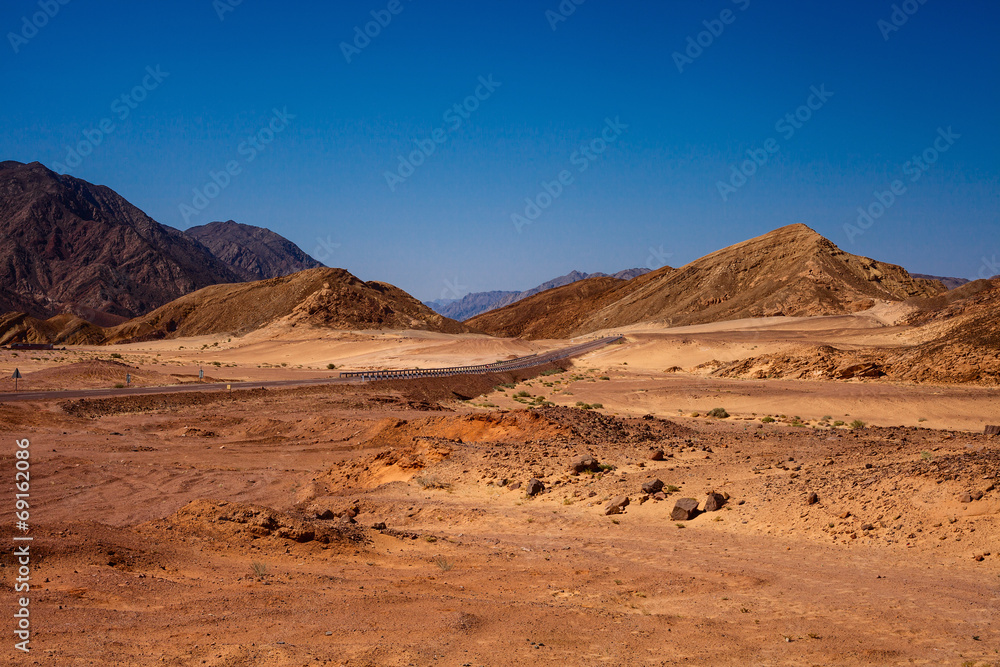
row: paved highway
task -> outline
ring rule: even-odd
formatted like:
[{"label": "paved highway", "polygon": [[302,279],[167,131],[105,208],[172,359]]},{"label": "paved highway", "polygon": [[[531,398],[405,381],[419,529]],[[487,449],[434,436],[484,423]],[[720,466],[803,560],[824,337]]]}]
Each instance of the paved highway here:
[{"label": "paved highway", "polygon": [[0,402],[77,399],[193,392],[225,391],[230,385],[233,390],[259,388],[300,386],[366,382],[383,379],[413,379],[421,377],[444,377],[458,375],[495,373],[532,367],[583,354],[623,339],[621,336],[601,338],[538,355],[533,355],[491,364],[433,369],[409,369],[341,372],[339,377],[248,382],[214,383],[147,387],[14,392],[0,393]]}]

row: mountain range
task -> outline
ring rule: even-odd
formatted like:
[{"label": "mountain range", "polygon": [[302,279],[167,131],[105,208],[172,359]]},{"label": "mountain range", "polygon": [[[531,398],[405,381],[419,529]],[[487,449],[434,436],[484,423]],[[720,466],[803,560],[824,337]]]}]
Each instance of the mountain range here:
[{"label": "mountain range", "polygon": [[210,285],[274,277],[322,265],[285,238],[265,229],[228,221],[212,223],[183,232],[157,222],[109,188],[54,172],[37,162],[26,164],[9,160],[0,164],[0,282],[5,287],[0,295],[0,312],[19,312],[42,319],[65,313],[73,313],[92,323],[108,327],[150,311],[181,296]]},{"label": "mountain range", "polygon": [[[53,172],[40,163],[0,162],[0,314],[0,344],[15,341],[94,344],[219,333],[242,334],[275,324],[336,329],[420,329],[450,333],[472,332],[529,338],[562,338],[641,323],[675,326],[754,317],[826,315],[858,312],[885,301],[919,300],[928,305],[978,288],[961,279],[910,274],[902,267],[847,253],[804,224],[790,225],[712,253],[679,268],[631,269],[614,274],[572,272],[522,292],[478,292],[453,301],[422,304],[401,289],[378,281],[363,282],[343,269],[327,269],[285,238],[269,230],[229,221],[210,223],[184,232],[160,224],[109,188]],[[992,296],[973,308],[988,314]]]}]

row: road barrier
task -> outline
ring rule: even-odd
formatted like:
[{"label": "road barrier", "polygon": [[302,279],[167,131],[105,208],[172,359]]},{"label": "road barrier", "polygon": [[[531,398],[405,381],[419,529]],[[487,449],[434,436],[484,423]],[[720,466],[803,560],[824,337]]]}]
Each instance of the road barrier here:
[{"label": "road barrier", "polygon": [[624,340],[624,336],[610,336],[599,338],[589,342],[555,351],[485,364],[443,368],[417,369],[375,370],[340,372],[341,379],[353,379],[365,381],[388,379],[410,379],[428,377],[445,377],[457,375],[495,373],[517,370],[533,367],[560,360],[588,352],[613,343]]}]

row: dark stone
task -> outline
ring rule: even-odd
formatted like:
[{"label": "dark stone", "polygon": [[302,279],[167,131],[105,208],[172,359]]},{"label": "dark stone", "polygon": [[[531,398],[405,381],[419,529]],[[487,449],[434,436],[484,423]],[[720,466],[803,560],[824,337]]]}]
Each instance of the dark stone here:
[{"label": "dark stone", "polygon": [[508,485],[509,490],[516,490],[520,488],[522,483],[518,482],[513,482]]},{"label": "dark stone", "polygon": [[323,520],[330,520],[335,518],[337,516],[330,509],[326,509],[321,512],[317,512],[316,515],[317,518]]},{"label": "dark stone", "polygon": [[372,525],[372,529],[375,530],[381,531],[385,530],[387,526],[386,526],[385,522],[378,522]]},{"label": "dark stone", "polygon": [[656,461],[660,461],[664,460],[664,450],[660,449],[651,449],[648,455],[648,460]]},{"label": "dark stone", "polygon": [[654,480],[650,480],[646,482],[642,485],[642,489],[643,493],[648,494],[654,494],[660,492],[665,484],[660,480],[656,479]]},{"label": "dark stone", "polygon": [[600,466],[598,460],[594,457],[590,455],[582,455],[573,460],[570,466],[570,470],[575,473],[590,472],[600,472]]},{"label": "dark stone", "polygon": [[526,494],[529,496],[534,496],[542,492],[545,488],[544,484],[536,478],[531,478],[533,479],[529,480],[526,486]]},{"label": "dark stone", "polygon": [[967,492],[963,492],[959,498],[959,502],[964,503],[971,503],[973,499],[971,494]]},{"label": "dark stone", "polygon": [[704,511],[708,512],[713,511],[717,511],[722,508],[726,501],[725,497],[721,494],[714,492],[708,494],[705,504]]},{"label": "dark stone", "polygon": [[605,507],[605,515],[614,515],[623,513],[625,507],[630,504],[630,499],[626,496],[620,496],[611,500]]},{"label": "dark stone", "polygon": [[671,514],[671,520],[678,521],[686,521],[692,519],[698,515],[698,501],[692,498],[679,498],[676,502]]},{"label": "dark stone", "polygon": [[653,500],[661,501],[666,500],[667,496],[666,494],[661,491],[656,493],[652,495]]},{"label": "dark stone", "polygon": [[806,498],[806,505],[812,505],[817,503],[819,499],[818,495],[814,492],[810,492]]}]

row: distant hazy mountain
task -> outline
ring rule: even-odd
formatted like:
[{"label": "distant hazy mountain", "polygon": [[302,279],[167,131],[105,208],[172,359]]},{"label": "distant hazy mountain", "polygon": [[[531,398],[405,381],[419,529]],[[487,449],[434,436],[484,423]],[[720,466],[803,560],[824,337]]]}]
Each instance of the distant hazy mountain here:
[{"label": "distant hazy mountain", "polygon": [[539,293],[589,278],[604,277],[612,277],[621,280],[628,280],[649,272],[646,268],[634,268],[624,270],[612,275],[600,272],[587,274],[575,270],[565,275],[553,279],[526,291],[494,291],[470,293],[459,299],[442,299],[423,303],[440,314],[455,320],[463,321],[480,314],[506,306]]},{"label": "distant hazy mountain", "polygon": [[202,243],[218,258],[224,262],[245,282],[285,276],[302,270],[323,267],[321,263],[309,256],[291,241],[268,229],[229,221],[212,222],[205,225],[189,228],[185,233]]},{"label": "distant hazy mountain", "polygon": [[950,291],[969,283],[970,280],[952,277],[942,277],[923,274],[911,273],[910,275],[914,278],[926,280],[936,280],[942,282]]}]

